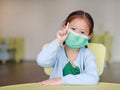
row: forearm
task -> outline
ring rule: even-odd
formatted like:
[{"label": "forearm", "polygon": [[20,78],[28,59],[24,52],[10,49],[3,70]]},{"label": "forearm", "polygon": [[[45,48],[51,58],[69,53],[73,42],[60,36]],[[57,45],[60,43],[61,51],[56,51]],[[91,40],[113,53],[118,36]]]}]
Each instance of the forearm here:
[{"label": "forearm", "polygon": [[59,44],[57,41],[58,40],[55,40],[49,44],[38,54],[37,59],[37,63],[41,66],[45,67],[49,67],[53,65],[55,58],[56,60],[58,50],[60,45]]},{"label": "forearm", "polygon": [[92,85],[97,84],[99,80],[99,76],[89,75],[91,74],[82,73],[84,74],[76,75],[68,75],[62,78],[62,84],[72,84],[85,85]]}]

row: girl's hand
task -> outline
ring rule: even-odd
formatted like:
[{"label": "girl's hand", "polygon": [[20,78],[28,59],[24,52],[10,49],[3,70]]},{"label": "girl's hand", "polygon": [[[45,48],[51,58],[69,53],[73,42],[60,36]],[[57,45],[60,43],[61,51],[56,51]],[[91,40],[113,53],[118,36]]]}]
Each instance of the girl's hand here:
[{"label": "girl's hand", "polygon": [[62,43],[63,45],[63,43],[65,40],[68,34],[67,30],[69,26],[69,23],[66,24],[68,25],[64,26],[66,27],[62,29],[64,30],[59,30],[57,33],[57,40],[61,46]]},{"label": "girl's hand", "polygon": [[51,79],[46,80],[38,83],[41,85],[62,85],[62,79],[60,78],[53,78]]}]

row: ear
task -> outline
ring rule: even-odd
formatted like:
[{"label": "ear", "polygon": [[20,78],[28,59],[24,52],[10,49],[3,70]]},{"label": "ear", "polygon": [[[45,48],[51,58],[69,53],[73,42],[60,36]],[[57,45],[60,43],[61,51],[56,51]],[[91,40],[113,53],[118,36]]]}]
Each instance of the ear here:
[{"label": "ear", "polygon": [[87,38],[92,39],[92,36],[90,35],[87,36],[89,37]]},{"label": "ear", "polygon": [[93,33],[92,32],[89,36],[88,34],[89,41],[91,41],[93,37]]}]

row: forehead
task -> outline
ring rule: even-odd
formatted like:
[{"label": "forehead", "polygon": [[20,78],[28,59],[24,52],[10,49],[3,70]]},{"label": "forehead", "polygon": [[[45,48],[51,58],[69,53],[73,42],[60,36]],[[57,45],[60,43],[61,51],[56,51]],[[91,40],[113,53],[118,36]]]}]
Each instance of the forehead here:
[{"label": "forehead", "polygon": [[82,18],[76,18],[72,20],[71,19],[70,25],[75,27],[79,29],[84,29],[89,31],[89,27],[90,29],[89,24],[87,20],[88,19]]}]

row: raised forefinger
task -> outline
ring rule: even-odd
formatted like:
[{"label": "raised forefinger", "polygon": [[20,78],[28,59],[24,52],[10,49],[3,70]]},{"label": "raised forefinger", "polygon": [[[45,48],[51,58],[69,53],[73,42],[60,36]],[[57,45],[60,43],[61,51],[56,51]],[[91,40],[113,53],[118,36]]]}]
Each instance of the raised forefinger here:
[{"label": "raised forefinger", "polygon": [[66,32],[69,27],[69,22],[68,22],[64,29]]}]

